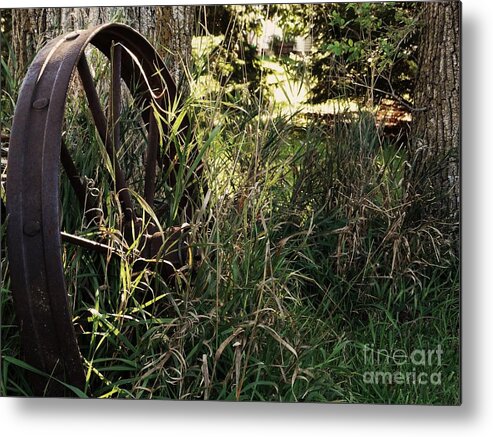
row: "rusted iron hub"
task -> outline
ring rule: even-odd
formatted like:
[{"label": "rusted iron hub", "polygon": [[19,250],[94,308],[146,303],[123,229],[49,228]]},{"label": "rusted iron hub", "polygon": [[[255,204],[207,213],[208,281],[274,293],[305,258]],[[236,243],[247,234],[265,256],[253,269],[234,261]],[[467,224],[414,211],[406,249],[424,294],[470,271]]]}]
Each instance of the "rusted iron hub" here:
[{"label": "rusted iron hub", "polygon": [[[122,96],[120,78],[122,78],[142,111],[147,133],[147,150],[143,198],[153,208],[158,163],[165,167],[171,165],[173,151],[166,156],[160,156],[158,127],[151,105],[159,110],[165,110],[176,98],[176,87],[162,60],[147,40],[131,28],[120,24],[106,24],[98,27],[61,36],[51,41],[37,54],[25,77],[16,106],[9,147],[7,185],[8,253],[15,309],[20,326],[24,358],[32,366],[53,377],[49,379],[33,376],[33,390],[35,394],[56,396],[68,394],[63,385],[55,382],[53,378],[82,389],[85,385],[85,373],[69,307],[62,260],[62,240],[96,251],[113,250],[103,241],[95,241],[61,232],[60,222],[59,181],[60,161],[81,206],[88,199],[86,184],[79,174],[67,146],[61,138],[68,89],[73,75],[78,73],[96,129],[109,156],[113,158],[115,186],[124,216],[125,225],[137,225],[138,219],[123,171],[115,157],[121,145],[119,120]],[[155,224],[145,229],[146,237],[140,253],[143,258],[154,258],[160,255],[166,262],[166,275],[186,262],[188,247],[186,241],[187,227],[175,227],[170,234],[159,232]],[[111,66],[110,104],[107,118],[102,107],[84,50],[90,44],[104,54]],[[185,117],[181,127],[185,132],[189,120]],[[92,205],[85,205],[90,210]]]}]

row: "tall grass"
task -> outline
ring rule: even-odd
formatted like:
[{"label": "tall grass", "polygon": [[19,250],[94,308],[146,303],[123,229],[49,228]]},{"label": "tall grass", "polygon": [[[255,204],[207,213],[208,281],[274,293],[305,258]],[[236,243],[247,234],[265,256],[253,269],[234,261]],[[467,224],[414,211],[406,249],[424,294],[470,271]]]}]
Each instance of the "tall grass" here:
[{"label": "tall grass", "polygon": [[[459,403],[459,295],[458,260],[440,222],[414,213],[424,202],[406,182],[406,169],[414,161],[402,140],[385,138],[372,113],[363,110],[349,118],[342,115],[333,122],[316,121],[303,114],[286,115],[259,94],[225,94],[224,88],[211,86],[205,90],[194,83],[184,108],[193,120],[193,135],[179,145],[183,155],[175,167],[178,187],[168,186],[165,173],[158,185],[159,200],[170,214],[160,215],[162,229],[182,223],[178,207],[194,179],[186,158],[196,146],[202,159],[205,182],[194,201],[190,241],[200,258],[174,274],[174,281],[166,281],[152,265],[138,266],[132,250],[139,245],[130,248],[121,229],[122,214],[113,189],[111,162],[103,159],[103,147],[92,125],[84,100],[76,94],[70,96],[66,121],[66,139],[77,165],[88,178],[91,193],[105,216],[96,226],[81,219],[75,196],[62,172],[62,226],[70,232],[92,238],[104,232],[121,256],[111,258],[64,244],[63,257],[75,324],[87,374],[85,394],[102,398],[200,399],[274,401],[454,404]],[[441,385],[411,385],[367,384],[364,379],[365,371],[412,371],[412,365],[398,366],[389,359],[376,369],[363,354],[367,345],[387,351],[444,348],[441,364],[434,363],[433,371],[442,373]],[[26,367],[20,364],[18,329],[13,314],[7,261],[2,251],[2,358],[0,394],[30,396]],[[151,220],[151,210],[136,193],[142,188],[142,159],[146,141],[137,122],[138,114],[130,103],[122,114],[128,127],[120,157],[130,179],[135,201],[144,217]],[[172,130],[170,141],[184,141]],[[1,230],[4,250],[5,222]],[[170,120],[180,116],[170,112]]]}]

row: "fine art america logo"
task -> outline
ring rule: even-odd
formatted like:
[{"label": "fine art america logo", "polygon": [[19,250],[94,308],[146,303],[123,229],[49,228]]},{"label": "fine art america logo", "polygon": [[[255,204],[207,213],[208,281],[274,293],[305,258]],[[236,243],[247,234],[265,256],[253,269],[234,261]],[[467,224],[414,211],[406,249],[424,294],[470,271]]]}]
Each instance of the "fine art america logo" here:
[{"label": "fine art america logo", "polygon": [[[366,344],[364,347],[364,361],[366,369],[369,367],[374,369],[363,374],[363,381],[368,384],[378,384],[435,385],[441,385],[441,371],[432,371],[441,368],[443,348],[439,344],[436,349],[417,349],[410,351],[406,351],[402,349],[375,349],[374,344]],[[381,369],[397,368],[397,371],[385,371]]]}]

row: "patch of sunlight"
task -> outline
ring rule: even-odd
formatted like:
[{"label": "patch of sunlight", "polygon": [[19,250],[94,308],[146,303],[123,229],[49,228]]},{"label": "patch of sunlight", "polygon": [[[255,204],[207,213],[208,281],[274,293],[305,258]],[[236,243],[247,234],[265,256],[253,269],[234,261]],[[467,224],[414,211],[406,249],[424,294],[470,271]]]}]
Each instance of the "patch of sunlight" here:
[{"label": "patch of sunlight", "polygon": [[221,44],[224,38],[223,36],[208,35],[208,36],[193,37],[192,42],[192,54],[195,58],[207,55],[209,55],[212,50],[217,46]]},{"label": "patch of sunlight", "polygon": [[[308,104],[308,94],[310,86],[308,82],[308,74],[295,77],[287,72],[286,67],[274,57],[261,57],[261,63],[267,72],[264,78],[269,88],[270,103],[275,110],[285,115],[314,113],[321,114],[335,114],[343,112],[356,112],[359,108],[358,103],[352,101],[337,99],[330,100],[322,104]],[[208,66],[210,56],[213,49],[223,43],[224,36],[210,36],[194,37],[192,43],[192,51],[196,63],[201,65]],[[216,79],[211,74],[204,74],[197,78],[193,87],[193,95],[197,98],[213,99],[214,94],[220,96],[222,87]]]},{"label": "patch of sunlight", "polygon": [[264,67],[271,70],[265,79],[271,90],[275,106],[283,113],[290,115],[297,112],[304,113],[335,114],[344,112],[348,112],[358,111],[359,107],[358,103],[352,101],[337,99],[333,99],[321,104],[312,104],[308,103],[308,85],[305,81],[290,77],[286,71],[283,65],[270,59],[264,59],[262,62]]}]

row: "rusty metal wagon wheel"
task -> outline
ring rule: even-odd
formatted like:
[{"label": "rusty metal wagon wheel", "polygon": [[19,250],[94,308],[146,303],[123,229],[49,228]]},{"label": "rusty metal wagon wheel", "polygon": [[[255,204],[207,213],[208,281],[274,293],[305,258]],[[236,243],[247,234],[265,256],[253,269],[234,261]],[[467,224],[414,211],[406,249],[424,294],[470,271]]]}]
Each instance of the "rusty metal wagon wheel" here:
[{"label": "rusty metal wagon wheel", "polygon": [[[148,259],[163,250],[162,233],[156,220],[143,218],[144,209],[136,203],[134,190],[141,189],[141,197],[157,216],[162,213],[157,206],[156,191],[157,172],[164,171],[170,186],[176,182],[174,174],[169,168],[176,159],[176,151],[170,147],[167,154],[162,152],[162,139],[173,124],[161,122],[169,116],[168,109],[176,104],[176,87],[163,62],[148,41],[130,27],[118,24],[107,24],[95,28],[71,33],[52,40],[37,55],[29,69],[21,89],[16,107],[9,146],[7,186],[8,251],[15,310],[20,326],[23,352],[26,362],[53,378],[32,375],[33,392],[37,395],[67,395],[66,387],[55,380],[83,389],[86,383],[85,371],[73,323],[64,270],[63,241],[81,246],[88,250],[112,250],[100,239],[88,239],[71,234],[62,228],[60,190],[60,166],[82,213],[85,223],[97,223],[106,212],[91,196],[91,176],[80,172],[72,155],[75,150],[66,131],[67,94],[73,93],[74,82],[79,88],[75,92],[85,96],[93,127],[104,155],[102,161],[110,168],[114,194],[120,209],[120,231],[131,243],[136,234],[151,236],[140,249]],[[134,128],[144,140],[145,150],[142,156],[141,171],[131,187],[127,169],[121,163],[130,145],[122,146],[121,116],[124,97],[141,110]],[[106,108],[101,101],[88,54],[88,50],[103,53],[108,65],[108,96]],[[180,117],[175,128],[179,136],[187,137],[188,117]],[[179,258],[171,256],[171,264],[182,262],[180,250]],[[188,206],[186,202],[181,206],[186,216]]]}]

